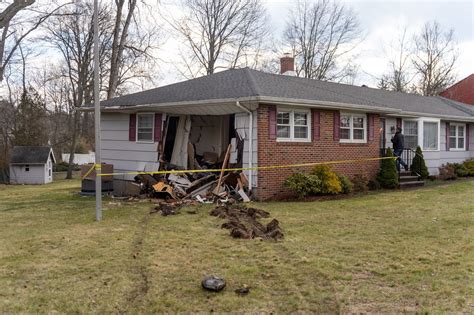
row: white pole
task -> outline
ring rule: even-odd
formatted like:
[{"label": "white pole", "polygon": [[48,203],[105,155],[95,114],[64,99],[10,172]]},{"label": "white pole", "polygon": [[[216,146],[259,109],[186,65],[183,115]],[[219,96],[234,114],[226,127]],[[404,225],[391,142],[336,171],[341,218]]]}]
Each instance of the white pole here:
[{"label": "white pole", "polygon": [[100,94],[99,85],[99,49],[98,26],[98,0],[94,0],[93,26],[94,28],[94,56],[93,60],[94,64],[94,94],[95,116],[95,150],[96,178],[95,182],[96,202],[96,221],[100,221],[102,218],[102,179],[100,175],[101,173],[101,150],[100,127],[100,120],[101,118],[99,92]]}]

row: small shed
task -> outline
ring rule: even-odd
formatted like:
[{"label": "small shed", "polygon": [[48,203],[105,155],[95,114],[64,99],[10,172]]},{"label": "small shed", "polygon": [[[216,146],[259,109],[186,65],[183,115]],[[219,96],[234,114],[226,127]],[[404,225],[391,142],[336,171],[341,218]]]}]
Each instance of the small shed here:
[{"label": "small shed", "polygon": [[53,163],[56,163],[52,148],[45,146],[14,146],[10,162],[10,184],[46,184],[52,182],[53,178]]}]

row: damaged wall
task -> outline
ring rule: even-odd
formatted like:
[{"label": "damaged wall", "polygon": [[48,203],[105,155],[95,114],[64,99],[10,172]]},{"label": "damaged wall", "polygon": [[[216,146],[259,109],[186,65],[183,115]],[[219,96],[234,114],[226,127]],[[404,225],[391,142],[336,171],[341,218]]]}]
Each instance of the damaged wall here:
[{"label": "damaged wall", "polygon": [[[157,143],[149,142],[151,143],[129,141],[129,114],[115,113],[102,113],[101,118],[101,154],[102,162],[113,164],[115,172],[153,171],[158,169],[159,165],[158,161]],[[113,177],[116,179],[133,180],[134,175],[120,175]]]},{"label": "damaged wall", "polygon": [[[243,167],[249,167],[249,130],[249,114],[245,113],[236,113],[235,116],[235,128],[238,133],[240,137],[244,139],[243,162]],[[257,111],[253,111],[253,141],[253,156],[252,163],[254,167],[258,165],[258,153],[257,132],[258,134],[257,125]],[[257,171],[253,171],[253,182],[252,186],[257,188]],[[243,171],[248,178],[249,174],[249,171]]]},{"label": "damaged wall", "polygon": [[215,152],[219,156],[226,150],[228,142],[229,117],[228,115],[222,116],[205,116],[201,115],[197,116],[192,115],[191,118],[191,130],[189,140],[191,143],[195,144],[196,154],[201,155],[205,152]]}]

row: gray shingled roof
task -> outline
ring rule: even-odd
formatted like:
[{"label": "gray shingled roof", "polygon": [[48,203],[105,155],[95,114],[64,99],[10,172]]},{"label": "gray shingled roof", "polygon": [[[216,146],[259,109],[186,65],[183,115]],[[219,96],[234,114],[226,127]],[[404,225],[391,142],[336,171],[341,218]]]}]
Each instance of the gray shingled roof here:
[{"label": "gray shingled roof", "polygon": [[107,107],[116,106],[125,107],[129,106],[212,100],[246,98],[250,97],[292,99],[311,101],[329,102],[356,105],[371,106],[383,108],[400,110],[407,113],[421,113],[465,117],[474,117],[474,106],[464,104],[436,96],[428,97],[418,95],[336,83],[267,73],[247,68],[223,71],[218,73],[137,93],[131,94],[101,102],[101,106]]},{"label": "gray shingled roof", "polygon": [[51,151],[51,148],[46,146],[14,146],[10,162],[12,164],[44,164],[47,162],[49,155]]}]

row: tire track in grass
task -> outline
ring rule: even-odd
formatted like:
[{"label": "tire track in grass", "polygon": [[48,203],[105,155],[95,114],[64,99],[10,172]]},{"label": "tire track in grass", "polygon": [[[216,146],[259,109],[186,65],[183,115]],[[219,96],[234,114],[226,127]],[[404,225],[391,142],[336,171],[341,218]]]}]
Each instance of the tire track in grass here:
[{"label": "tire track in grass", "polygon": [[151,216],[148,210],[140,221],[133,239],[131,250],[131,254],[133,258],[130,268],[130,276],[134,283],[131,289],[125,299],[124,305],[118,309],[118,312],[122,314],[126,313],[130,313],[130,311],[137,311],[143,303],[144,299],[148,292],[150,286],[149,281],[146,261],[143,257],[143,246],[147,232],[149,223]]}]

